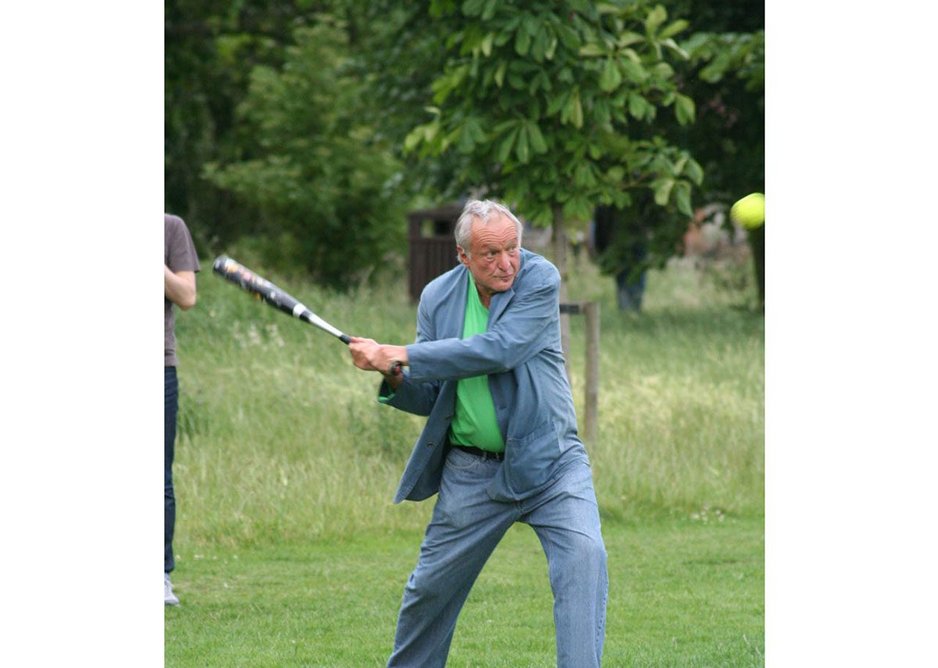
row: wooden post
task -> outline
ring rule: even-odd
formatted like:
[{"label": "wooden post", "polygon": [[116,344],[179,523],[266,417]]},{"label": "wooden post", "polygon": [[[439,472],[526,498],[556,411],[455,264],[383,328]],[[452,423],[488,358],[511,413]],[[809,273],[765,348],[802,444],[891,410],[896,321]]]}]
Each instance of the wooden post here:
[{"label": "wooden post", "polygon": [[[585,375],[584,427],[583,434],[585,440],[592,440],[596,437],[598,430],[599,359],[600,347],[600,313],[599,304],[595,302],[560,303],[560,311],[562,315],[570,315],[583,314],[585,318],[586,330]],[[561,341],[566,364],[569,369],[569,342]],[[568,379],[572,386],[572,380],[568,374]]]},{"label": "wooden post", "polygon": [[584,306],[584,310],[586,329],[585,413],[584,430],[584,437],[591,442],[597,436],[598,428],[599,361],[600,345],[600,310],[598,302],[586,302]]}]

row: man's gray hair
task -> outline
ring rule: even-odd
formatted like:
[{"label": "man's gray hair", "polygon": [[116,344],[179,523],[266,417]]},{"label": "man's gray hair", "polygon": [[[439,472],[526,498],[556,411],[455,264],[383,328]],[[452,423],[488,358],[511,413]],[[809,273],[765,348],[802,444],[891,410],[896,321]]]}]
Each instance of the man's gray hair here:
[{"label": "man's gray hair", "polygon": [[519,247],[521,243],[523,226],[517,217],[503,204],[489,200],[468,200],[455,225],[455,236],[456,244],[468,255],[470,250],[472,224],[477,219],[483,224],[488,224],[491,219],[499,215],[504,215],[514,222],[516,227]]}]

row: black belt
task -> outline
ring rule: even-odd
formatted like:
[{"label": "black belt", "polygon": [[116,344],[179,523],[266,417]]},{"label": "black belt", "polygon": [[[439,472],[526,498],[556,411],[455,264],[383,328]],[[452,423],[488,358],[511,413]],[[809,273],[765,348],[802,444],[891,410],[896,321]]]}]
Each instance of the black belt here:
[{"label": "black belt", "polygon": [[482,458],[485,459],[492,459],[498,461],[504,461],[504,452],[495,452],[482,449],[477,447],[453,444],[452,447]]}]

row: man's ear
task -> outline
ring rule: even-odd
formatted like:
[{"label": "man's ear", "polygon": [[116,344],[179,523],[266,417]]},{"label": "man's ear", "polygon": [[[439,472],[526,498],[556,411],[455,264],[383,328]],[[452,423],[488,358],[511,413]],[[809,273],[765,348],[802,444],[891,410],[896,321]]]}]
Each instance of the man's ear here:
[{"label": "man's ear", "polygon": [[457,252],[458,258],[461,263],[468,268],[469,264],[469,258],[467,254],[462,247],[457,245]]}]

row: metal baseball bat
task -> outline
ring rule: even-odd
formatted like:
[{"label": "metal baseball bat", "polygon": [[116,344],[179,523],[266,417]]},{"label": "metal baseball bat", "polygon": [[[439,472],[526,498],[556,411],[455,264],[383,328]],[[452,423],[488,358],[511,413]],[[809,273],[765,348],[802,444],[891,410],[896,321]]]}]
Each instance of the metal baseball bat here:
[{"label": "metal baseball bat", "polygon": [[265,302],[271,306],[300,319],[331,334],[347,344],[351,341],[350,337],[320,317],[292,296],[266,279],[255,273],[229,257],[222,255],[215,259],[213,265],[214,272]]}]

